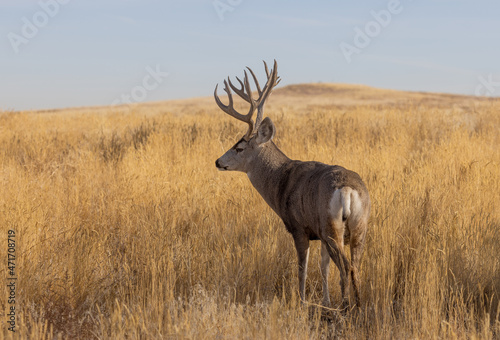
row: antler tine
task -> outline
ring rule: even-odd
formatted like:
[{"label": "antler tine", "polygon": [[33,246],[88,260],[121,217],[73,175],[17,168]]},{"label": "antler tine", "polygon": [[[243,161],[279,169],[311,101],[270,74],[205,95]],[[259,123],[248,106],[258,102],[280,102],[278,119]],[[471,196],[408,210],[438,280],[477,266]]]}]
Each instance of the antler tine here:
[{"label": "antler tine", "polygon": [[[218,84],[216,86],[214,93],[214,97],[217,104],[221,110],[233,117],[248,124],[249,128],[245,137],[248,139],[251,135],[254,129],[254,124],[252,120],[253,115],[255,110],[255,101],[253,101],[250,94],[249,100],[250,106],[249,112],[245,115],[241,114],[235,110],[233,104],[233,100],[231,91],[231,87],[235,88],[232,86],[230,87],[225,79],[224,82],[225,85],[224,90],[228,95],[229,102],[228,105],[224,105],[220,99],[217,94]],[[238,93],[237,91],[234,92]]]},{"label": "antler tine", "polygon": [[232,83],[229,77],[228,78],[229,84],[230,86],[235,92],[237,94],[243,99],[248,102],[250,102],[250,99],[245,91],[245,86],[243,82],[237,77],[236,78],[240,84],[241,86],[241,88],[239,89],[235,86]]},{"label": "antler tine", "polygon": [[[263,60],[264,65],[266,74],[267,76],[268,79],[269,77],[269,73],[267,65],[267,63]],[[276,65],[276,59],[275,61],[275,67]]]},{"label": "antler tine", "polygon": [[252,70],[248,67],[247,68],[250,72],[253,78],[255,85],[256,83],[257,90],[259,94],[259,98],[261,96],[262,92],[258,81],[257,78]]},{"label": "antler tine", "polygon": [[254,128],[257,130],[263,118],[263,111],[265,103],[270,94],[275,86],[279,83],[277,75],[277,63],[275,59],[273,68],[269,74],[267,65],[264,60],[264,64],[268,80],[267,81],[257,101],[257,116],[255,122]]},{"label": "antler tine", "polygon": [[255,106],[256,103],[255,102],[252,97],[252,91],[248,78],[247,72],[245,70],[244,72],[245,76],[244,79],[244,83],[245,87],[248,97],[250,103]]},{"label": "antler tine", "polygon": [[231,104],[232,100],[232,96],[228,96],[229,98],[229,105],[227,105],[227,106],[223,104],[217,94],[218,84],[216,84],[216,87],[214,91],[214,97],[217,104],[224,112],[228,113],[229,107]]}]

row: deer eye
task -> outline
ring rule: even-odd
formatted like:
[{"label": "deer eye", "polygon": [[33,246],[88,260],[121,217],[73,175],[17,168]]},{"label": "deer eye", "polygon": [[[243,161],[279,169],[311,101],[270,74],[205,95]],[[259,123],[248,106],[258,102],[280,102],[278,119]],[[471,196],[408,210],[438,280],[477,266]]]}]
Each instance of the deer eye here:
[{"label": "deer eye", "polygon": [[236,148],[235,149],[237,153],[244,151],[244,148],[238,147]]}]

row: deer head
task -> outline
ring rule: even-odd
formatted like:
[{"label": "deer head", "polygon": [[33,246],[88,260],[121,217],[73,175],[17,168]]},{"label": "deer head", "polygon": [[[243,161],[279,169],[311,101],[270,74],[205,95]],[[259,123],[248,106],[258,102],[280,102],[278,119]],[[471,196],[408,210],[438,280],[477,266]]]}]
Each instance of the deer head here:
[{"label": "deer head", "polygon": [[[229,102],[227,106],[223,104],[217,94],[218,84],[215,88],[214,94],[215,100],[219,107],[226,113],[235,118],[248,124],[249,128],[244,136],[230,149],[221,157],[216,162],[216,167],[222,171],[229,170],[247,172],[254,156],[259,154],[258,150],[273,138],[275,133],[275,126],[269,118],[263,119],[264,107],[266,101],[273,89],[280,81],[277,75],[277,63],[275,59],[273,68],[269,71],[266,63],[264,63],[267,79],[265,86],[261,89],[256,76],[252,70],[247,67],[255,83],[258,94],[258,98],[254,100],[247,72],[245,70],[243,81],[236,77],[240,85],[240,88],[234,86],[229,77],[224,82],[224,91],[227,93]],[[250,105],[248,113],[244,115],[235,110],[231,89],[240,97]],[[257,110],[257,115],[254,122],[252,117]]]}]

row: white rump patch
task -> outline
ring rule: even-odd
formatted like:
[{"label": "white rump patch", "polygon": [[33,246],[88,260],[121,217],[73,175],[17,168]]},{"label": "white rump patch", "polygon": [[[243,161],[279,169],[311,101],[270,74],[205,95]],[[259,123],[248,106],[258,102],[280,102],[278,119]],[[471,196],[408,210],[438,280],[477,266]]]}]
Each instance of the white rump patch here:
[{"label": "white rump patch", "polygon": [[348,221],[352,224],[357,224],[357,222],[361,216],[362,212],[362,204],[358,192],[349,187],[344,187],[341,189],[337,189],[333,194],[332,198],[329,203],[329,211],[330,215],[334,220],[339,221]]},{"label": "white rump patch", "polygon": [[338,189],[333,193],[333,195],[329,203],[329,214],[333,220],[337,221],[341,221],[342,220],[343,208],[341,196],[341,191],[342,190]]}]

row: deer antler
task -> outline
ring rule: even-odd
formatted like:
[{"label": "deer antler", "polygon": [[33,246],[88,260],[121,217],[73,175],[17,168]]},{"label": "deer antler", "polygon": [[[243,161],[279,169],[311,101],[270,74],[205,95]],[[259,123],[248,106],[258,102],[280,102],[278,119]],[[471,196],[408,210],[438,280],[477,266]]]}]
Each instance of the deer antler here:
[{"label": "deer antler", "polygon": [[[244,71],[244,79],[243,81],[236,77],[241,87],[239,88],[233,85],[229,77],[224,82],[225,85],[224,90],[228,95],[229,102],[228,105],[223,105],[217,94],[218,83],[216,86],[214,93],[215,101],[222,110],[233,117],[248,124],[249,128],[244,138],[248,140],[257,129],[262,121],[264,105],[272,90],[281,80],[277,75],[277,63],[275,59],[273,68],[270,73],[266,63],[264,60],[264,64],[267,77],[267,82],[262,90],[254,73],[248,66],[247,68],[251,74],[256,85],[259,96],[257,100],[254,100],[252,96],[252,92],[246,71]],[[250,109],[246,115],[241,114],[234,109],[231,89],[244,100],[250,104]],[[252,117],[257,108],[257,116],[254,124]]]}]

